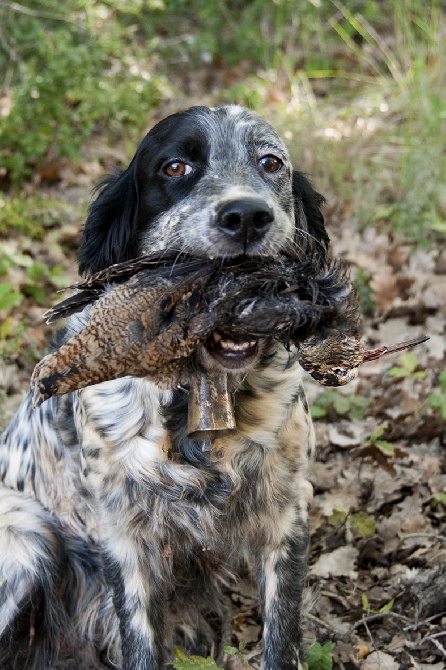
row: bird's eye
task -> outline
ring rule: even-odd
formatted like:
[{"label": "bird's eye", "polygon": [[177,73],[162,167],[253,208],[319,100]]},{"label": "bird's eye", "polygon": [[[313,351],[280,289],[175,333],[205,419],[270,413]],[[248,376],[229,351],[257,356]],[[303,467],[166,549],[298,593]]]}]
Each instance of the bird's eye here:
[{"label": "bird's eye", "polygon": [[190,165],[181,161],[172,161],[163,167],[164,173],[170,177],[176,177],[183,176],[187,175],[191,173],[193,169]]},{"label": "bird's eye", "polygon": [[276,172],[281,169],[283,165],[283,161],[273,155],[265,155],[259,159],[258,164],[261,170],[267,173],[272,173]]}]

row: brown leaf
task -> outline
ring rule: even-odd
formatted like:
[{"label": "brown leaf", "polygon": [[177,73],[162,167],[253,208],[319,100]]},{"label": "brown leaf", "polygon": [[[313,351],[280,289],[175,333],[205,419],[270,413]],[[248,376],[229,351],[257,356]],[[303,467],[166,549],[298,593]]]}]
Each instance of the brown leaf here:
[{"label": "brown leaf", "polygon": [[322,554],[310,570],[310,575],[326,578],[330,577],[345,576],[355,580],[359,574],[354,570],[359,551],[355,547],[349,546],[342,546],[330,553]]},{"label": "brown leaf", "polygon": [[398,670],[400,666],[393,657],[386,653],[380,651],[376,651],[369,655],[361,666],[361,670]]},{"label": "brown leaf", "polygon": [[392,306],[398,295],[397,278],[390,265],[383,265],[373,276],[370,282],[370,286],[373,291],[373,299],[379,312],[385,314]]}]

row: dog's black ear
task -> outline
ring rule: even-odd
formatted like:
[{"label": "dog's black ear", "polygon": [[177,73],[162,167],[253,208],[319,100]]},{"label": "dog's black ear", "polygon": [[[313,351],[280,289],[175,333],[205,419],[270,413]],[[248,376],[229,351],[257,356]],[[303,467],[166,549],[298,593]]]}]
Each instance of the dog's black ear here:
[{"label": "dog's black ear", "polygon": [[89,214],[84,229],[78,254],[79,272],[86,275],[92,274],[113,264],[129,260],[137,255],[136,223],[138,204],[138,194],[136,186],[134,162],[132,161],[128,169],[107,177],[98,185],[98,190],[103,187],[95,201],[90,205]]},{"label": "dog's black ear", "polygon": [[307,178],[300,172],[294,170],[293,175],[292,186],[295,203],[296,235],[296,241],[301,248],[303,247],[306,254],[314,254],[322,265],[326,259],[329,243],[329,237],[326,231],[322,211],[322,207],[325,201],[324,197],[314,190]]}]

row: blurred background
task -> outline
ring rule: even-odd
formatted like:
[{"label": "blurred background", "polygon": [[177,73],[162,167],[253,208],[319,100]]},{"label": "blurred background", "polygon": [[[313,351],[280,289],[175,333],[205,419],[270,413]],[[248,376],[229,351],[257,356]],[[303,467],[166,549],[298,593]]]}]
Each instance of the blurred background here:
[{"label": "blurred background", "polygon": [[[56,291],[76,280],[76,249],[93,188],[104,174],[127,165],[144,133],[161,117],[195,104],[241,103],[268,119],[285,137],[296,165],[327,198],[325,213],[334,251],[350,265],[365,321],[365,342],[373,347],[425,333],[432,338],[426,345],[395,360],[379,362],[343,391],[323,391],[308,383],[324,466],[332,455],[343,477],[347,466],[336,451],[366,445],[372,468],[395,460],[417,474],[399,495],[402,501],[418,495],[412,516],[434,532],[446,518],[446,458],[444,454],[446,410],[445,326],[446,316],[446,6],[444,0],[74,0],[26,0],[22,2],[0,1],[0,426],[4,425],[26,392],[31,371],[48,346],[51,330],[42,323],[42,311],[57,300]],[[437,478],[423,494],[415,488],[420,466],[403,451],[415,443],[422,454],[429,452],[431,470]],[[316,529],[338,507],[320,502]],[[345,608],[365,607],[358,591]],[[338,480],[319,471],[319,477],[333,488]],[[432,644],[433,661],[443,662],[442,652]],[[391,602],[391,588],[373,607]],[[346,509],[359,510],[361,491]],[[353,522],[343,506],[339,524]],[[359,543],[368,535],[364,528],[356,531]],[[423,565],[432,567],[434,560],[430,554]]]},{"label": "blurred background", "polygon": [[[65,252],[76,244],[92,188],[104,173],[127,164],[142,136],[159,118],[190,105],[235,102],[251,107],[271,121],[286,138],[295,161],[328,200],[327,213],[332,233],[348,219],[356,232],[372,229],[426,246],[444,242],[446,234],[446,58],[446,9],[442,0],[361,0],[343,3],[338,0],[80,0],[32,0],[22,3],[2,1],[0,8],[0,313],[3,317],[0,333],[0,355],[6,360],[35,355],[23,332],[32,304],[45,305],[54,289],[70,280],[65,271],[74,272],[73,256]],[[358,279],[369,314],[373,311],[368,268],[363,266]]]}]

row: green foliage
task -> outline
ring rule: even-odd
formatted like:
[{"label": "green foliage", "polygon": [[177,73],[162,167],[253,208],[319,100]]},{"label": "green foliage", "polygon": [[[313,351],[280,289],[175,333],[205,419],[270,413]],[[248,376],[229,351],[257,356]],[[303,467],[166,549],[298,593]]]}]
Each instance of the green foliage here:
[{"label": "green foliage", "polygon": [[9,310],[20,303],[24,296],[19,292],[15,290],[12,283],[7,282],[5,283],[0,283],[0,310]]},{"label": "green foliage", "polygon": [[44,304],[48,298],[45,288],[49,285],[55,288],[63,288],[65,284],[64,278],[62,277],[63,267],[59,265],[49,267],[45,264],[39,261],[35,261],[28,255],[17,253],[6,255],[0,251],[0,277],[6,275],[8,269],[16,267],[24,270],[24,278],[18,291],[11,282],[0,282],[0,309],[9,310],[22,301],[23,297],[27,296],[31,297],[40,304]]},{"label": "green foliage", "polygon": [[[417,0],[363,3],[352,9],[350,3],[333,0],[331,9],[321,6],[322,27],[318,33],[324,51],[329,54],[334,43],[338,58],[329,59],[327,69],[307,73],[307,86],[301,77],[302,69],[295,70],[291,83],[293,116],[297,116],[303,130],[292,128],[297,146],[302,145],[315,157],[311,170],[321,188],[333,191],[344,200],[362,229],[373,220],[384,231],[393,231],[416,240],[418,244],[429,244],[446,234],[446,204],[443,185],[446,181],[446,118],[444,104],[446,43],[443,37],[445,18],[444,7],[436,0],[426,3]],[[322,88],[329,94],[322,101],[313,91],[321,88],[316,79],[328,81]]]},{"label": "green foliage", "polygon": [[428,406],[436,409],[440,415],[443,420],[446,421],[446,367],[440,373],[438,378],[440,386],[440,391],[432,393],[428,396],[427,401]]},{"label": "green foliage", "polygon": [[348,509],[337,507],[339,508],[334,508],[331,515],[327,517],[327,520],[330,525],[334,527],[338,527],[344,524],[349,515]]},{"label": "green foliage", "polygon": [[415,353],[407,352],[399,355],[400,366],[393,367],[386,373],[391,377],[401,378],[410,377],[413,379],[424,379],[426,376],[426,372],[422,370],[417,371],[418,363],[418,358]]},{"label": "green foliage", "polygon": [[435,508],[439,504],[446,508],[446,493],[438,493],[433,496],[429,503],[431,508]]},{"label": "green foliage", "polygon": [[63,267],[59,265],[50,268],[43,263],[35,260],[27,269],[27,280],[24,284],[21,290],[24,295],[30,297],[40,305],[44,305],[48,298],[48,295],[43,286],[48,283],[55,288],[62,288],[65,284],[64,278],[62,277]]},{"label": "green foliage", "polygon": [[376,525],[376,521],[365,513],[357,513],[355,514],[350,514],[349,517],[350,524],[352,529],[356,531],[361,537],[366,537],[371,536],[375,533]]},{"label": "green foliage", "polygon": [[363,50],[360,54],[354,44],[350,45],[358,60],[372,67],[375,72],[375,81],[382,84],[383,103],[393,114],[404,113],[397,129],[400,138],[394,138],[394,128],[387,134],[384,130],[383,137],[395,149],[392,157],[389,152],[386,162],[387,167],[395,170],[398,181],[394,183],[395,195],[391,204],[384,202],[376,209],[375,218],[379,218],[380,207],[388,205],[387,215],[392,227],[403,233],[420,236],[420,230],[444,232],[446,213],[441,191],[446,172],[443,156],[446,149],[444,102],[443,90],[445,84],[443,62],[445,54],[445,42],[441,37],[442,17],[438,2],[423,3],[419,0],[413,0],[403,3],[394,0],[389,4],[395,39],[395,48],[389,48],[379,33],[365,18],[357,14],[353,17],[343,4],[335,1],[344,18],[368,46],[367,55]]},{"label": "green foliage", "polygon": [[[65,286],[65,281],[62,275],[63,269],[60,265],[49,267],[40,261],[34,260],[26,254],[16,253],[5,254],[0,249],[0,360],[12,360],[19,354],[25,358],[34,360],[39,358],[43,352],[37,350],[36,344],[26,336],[27,320],[22,307],[16,310],[27,296],[42,305],[47,303],[49,294],[55,289]],[[21,280],[13,282],[7,279],[1,279],[7,277],[9,269],[15,269]]]},{"label": "green foliage", "polygon": [[[444,10],[438,0],[382,3],[372,0],[352,6],[339,0],[303,0],[297,13],[294,0],[253,0],[247,3],[236,0],[78,0],[66,4],[52,0],[27,0],[23,3],[0,3],[0,70],[5,71],[5,96],[0,99],[0,157],[2,166],[17,186],[30,177],[34,168],[53,158],[67,157],[78,160],[82,144],[94,133],[106,134],[109,143],[125,133],[132,144],[147,123],[147,114],[170,92],[169,72],[181,77],[181,68],[189,70],[212,63],[215,73],[230,71],[230,86],[219,94],[218,101],[238,101],[265,112],[271,100],[286,129],[316,157],[317,165],[311,170],[322,190],[335,191],[352,209],[361,226],[374,219],[382,227],[430,241],[446,234],[446,206],[443,185],[446,181],[446,137],[444,103],[446,42],[443,38]],[[363,313],[372,314],[373,309],[366,275],[357,277]]]},{"label": "green foliage", "polygon": [[[188,656],[181,648],[176,647],[174,651],[175,660],[173,667],[177,670],[222,670],[215,662],[212,658],[208,657],[207,659],[197,656]],[[235,657],[243,666],[249,670],[251,666],[241,653],[244,647],[243,643],[240,643],[239,647],[225,646],[224,649],[224,653],[228,656]]]},{"label": "green foliage", "polygon": [[20,356],[22,360],[37,362],[41,357],[43,352],[38,350],[35,342],[26,334],[28,324],[25,320],[15,319],[11,316],[7,316],[0,325],[0,361],[10,361]]},{"label": "green foliage", "polygon": [[14,285],[9,282],[5,282],[4,284],[0,284],[0,310],[10,310],[21,302],[23,298],[22,294],[18,291],[14,291]]},{"label": "green foliage", "polygon": [[325,417],[331,411],[340,416],[345,416],[352,420],[363,420],[370,403],[368,399],[362,396],[353,394],[347,395],[342,394],[335,390],[330,389],[326,389],[319,394],[311,408],[311,414],[314,419]]},{"label": "green foliage", "polygon": [[176,647],[174,651],[175,659],[173,666],[176,670],[224,670],[218,666],[212,658],[205,659],[197,656],[192,656],[188,657],[186,653],[180,648]]},{"label": "green foliage", "polygon": [[[165,82],[151,73],[146,50],[141,49],[141,55],[133,52],[131,38],[136,28],[115,21],[118,9],[113,10],[94,0],[76,0],[72,3],[60,3],[55,0],[29,1],[26,6],[5,2],[0,11],[0,18],[3,30],[10,42],[0,42],[0,65],[7,69],[12,88],[10,104],[0,130],[0,157],[13,182],[17,184],[30,177],[34,167],[41,165],[46,156],[79,158],[81,147],[94,131],[106,129],[108,133],[120,133],[125,126],[138,133],[145,125],[147,112],[160,100]],[[126,12],[127,3],[123,3],[122,16],[130,15],[134,18],[134,2]]]},{"label": "green foliage", "polygon": [[42,197],[38,194],[27,197],[21,194],[12,197],[4,195],[0,192],[0,237],[10,237],[18,233],[32,239],[39,240],[43,238],[46,229],[55,226],[64,215],[74,212],[74,208],[62,201]]},{"label": "green foliage", "polygon": [[252,667],[244,657],[242,651],[245,645],[243,643],[239,643],[239,647],[238,648],[230,646],[224,646],[224,652],[226,655],[235,657],[241,663],[243,667],[249,669]]},{"label": "green foliage", "polygon": [[370,274],[365,271],[361,268],[358,268],[356,274],[353,284],[358,296],[361,310],[364,315],[368,317],[373,317],[375,312],[375,304],[372,298],[373,292],[370,286]]},{"label": "green foliage", "polygon": [[315,641],[308,651],[306,662],[308,670],[331,670],[333,666],[333,659],[331,653],[335,645],[331,642],[326,642],[322,645]]},{"label": "green foliage", "polygon": [[382,614],[389,613],[393,607],[394,603],[394,598],[389,601],[382,607],[378,610],[370,608],[369,600],[367,594],[362,592],[361,597],[363,611],[369,615],[372,614]]},{"label": "green foliage", "polygon": [[384,434],[388,427],[388,423],[383,423],[375,432],[370,435],[367,441],[366,445],[371,445],[380,449],[384,452],[388,454],[394,454],[395,449],[393,444],[385,440],[381,439],[382,435]]},{"label": "green foliage", "polygon": [[376,521],[371,517],[364,513],[351,513],[347,510],[342,508],[334,508],[332,514],[326,519],[331,526],[338,527],[342,526],[345,522],[349,522],[351,528],[361,537],[366,537],[371,536],[375,533],[376,525]]}]

